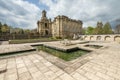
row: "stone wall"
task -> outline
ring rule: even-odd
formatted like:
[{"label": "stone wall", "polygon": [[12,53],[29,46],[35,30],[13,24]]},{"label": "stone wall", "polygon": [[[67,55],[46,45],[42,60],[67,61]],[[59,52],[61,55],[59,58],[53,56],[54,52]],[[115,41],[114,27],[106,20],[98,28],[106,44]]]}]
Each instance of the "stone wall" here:
[{"label": "stone wall", "polygon": [[120,34],[112,34],[114,35],[110,34],[112,35],[79,35],[80,39],[88,41],[109,41],[109,42],[113,41],[120,42]]},{"label": "stone wall", "polygon": [[8,34],[4,35],[0,35],[0,41],[3,40],[8,40],[21,39],[37,39],[42,37],[43,39],[44,37],[45,36],[41,36],[38,34],[33,34],[35,35],[31,34]]},{"label": "stone wall", "polygon": [[82,30],[82,21],[78,20],[71,19],[66,16],[58,16],[54,19],[52,27],[52,31],[53,37],[57,37],[55,36],[64,38],[67,37],[73,37],[74,34],[81,34]]}]

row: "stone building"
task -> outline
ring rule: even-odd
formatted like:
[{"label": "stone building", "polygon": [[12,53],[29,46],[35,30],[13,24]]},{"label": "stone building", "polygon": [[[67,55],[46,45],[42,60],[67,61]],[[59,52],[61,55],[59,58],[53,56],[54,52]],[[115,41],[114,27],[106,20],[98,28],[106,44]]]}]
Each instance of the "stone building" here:
[{"label": "stone building", "polygon": [[44,9],[42,12],[42,16],[40,21],[37,22],[38,26],[38,32],[39,32],[41,36],[46,36],[51,37],[49,36],[55,37],[59,37],[64,38],[69,37],[73,37],[74,34],[78,35],[76,34],[81,34],[82,32],[82,21],[78,20],[71,19],[66,16],[61,15],[60,17],[60,15],[54,18],[54,19],[52,22],[49,18],[48,20],[46,16],[46,12]]},{"label": "stone building", "polygon": [[41,36],[47,37],[52,36],[52,23],[50,18],[49,20],[46,16],[46,11],[44,9],[42,12],[42,16],[40,21],[37,22],[38,28],[37,30]]}]

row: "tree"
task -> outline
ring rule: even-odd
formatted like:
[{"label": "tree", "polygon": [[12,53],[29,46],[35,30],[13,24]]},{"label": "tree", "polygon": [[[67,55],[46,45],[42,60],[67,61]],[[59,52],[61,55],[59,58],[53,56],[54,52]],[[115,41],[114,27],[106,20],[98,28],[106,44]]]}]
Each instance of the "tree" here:
[{"label": "tree", "polygon": [[94,28],[90,26],[86,29],[86,34],[90,35],[94,34]]},{"label": "tree", "polygon": [[22,34],[24,34],[24,30],[22,28],[21,33]]},{"label": "tree", "polygon": [[8,26],[6,23],[2,26]]},{"label": "tree", "polygon": [[4,24],[1,29],[1,32],[4,33],[8,33],[9,31],[9,26],[6,24]]},{"label": "tree", "polygon": [[18,34],[24,34],[24,33],[23,29],[19,28],[13,28],[11,32],[11,33]]},{"label": "tree", "polygon": [[111,26],[109,22],[108,22],[104,25],[103,30],[103,34],[112,34],[113,32]]},{"label": "tree", "polygon": [[23,34],[24,33],[23,29],[19,28],[18,30],[19,30],[18,34]]},{"label": "tree", "polygon": [[24,30],[25,35],[26,34],[30,34],[31,31],[29,29],[25,29],[27,30]]},{"label": "tree", "polygon": [[101,28],[96,27],[94,31],[94,34],[103,34],[103,29]]},{"label": "tree", "polygon": [[94,34],[103,34],[103,26],[102,22],[97,22],[97,26],[94,30]]},{"label": "tree", "polygon": [[2,31],[1,32],[2,24],[0,21],[0,34]]}]

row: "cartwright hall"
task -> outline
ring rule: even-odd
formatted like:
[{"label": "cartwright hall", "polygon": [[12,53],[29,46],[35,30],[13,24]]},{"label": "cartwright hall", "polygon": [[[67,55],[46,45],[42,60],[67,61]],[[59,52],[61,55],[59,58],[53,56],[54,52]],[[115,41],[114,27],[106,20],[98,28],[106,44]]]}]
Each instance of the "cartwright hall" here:
[{"label": "cartwright hall", "polygon": [[68,17],[63,15],[58,15],[57,18],[56,16],[52,22],[50,18],[49,20],[46,15],[47,12],[44,10],[42,12],[42,16],[40,20],[38,21],[37,22],[38,27],[37,30],[41,36],[54,37],[66,38],[67,37],[73,37],[75,33],[77,36],[77,34],[81,34],[82,32],[82,24],[83,24],[81,20],[78,20],[72,19]]}]

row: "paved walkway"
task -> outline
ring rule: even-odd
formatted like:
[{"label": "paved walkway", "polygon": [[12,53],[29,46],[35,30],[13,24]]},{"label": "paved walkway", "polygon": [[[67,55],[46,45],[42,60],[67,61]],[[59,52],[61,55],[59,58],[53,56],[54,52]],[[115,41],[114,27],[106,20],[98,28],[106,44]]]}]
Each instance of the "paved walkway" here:
[{"label": "paved walkway", "polygon": [[0,54],[6,54],[7,52],[7,54],[15,52],[19,52],[22,51],[20,52],[26,51],[35,50],[35,48],[33,48],[33,47],[29,45],[19,44],[12,44],[10,45],[0,45]]},{"label": "paved walkway", "polygon": [[10,43],[7,41],[0,41],[0,45],[8,45]]},{"label": "paved walkway", "polygon": [[[104,43],[109,47],[107,47],[104,49],[99,49],[93,52],[98,54],[91,57],[89,61],[84,64],[85,65],[80,66],[70,73],[68,73],[64,70],[53,64],[45,58],[39,54],[43,52],[39,52],[36,51],[32,52],[28,52],[28,54],[22,54],[24,55],[9,57],[11,58],[0,59],[0,80],[120,80],[120,44],[114,43]],[[102,44],[101,42],[100,44]]]}]

